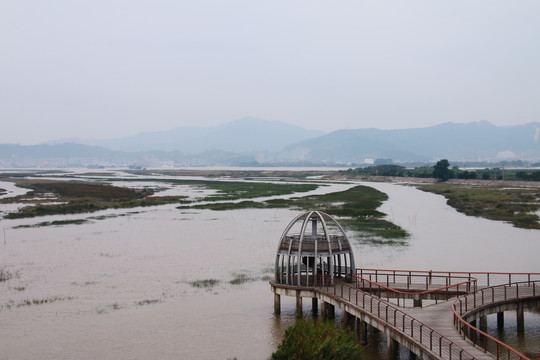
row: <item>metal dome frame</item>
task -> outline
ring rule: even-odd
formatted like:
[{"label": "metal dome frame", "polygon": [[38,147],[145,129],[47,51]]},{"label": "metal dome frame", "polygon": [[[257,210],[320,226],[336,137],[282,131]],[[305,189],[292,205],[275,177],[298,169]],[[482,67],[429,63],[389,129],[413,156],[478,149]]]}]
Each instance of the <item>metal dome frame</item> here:
[{"label": "metal dome frame", "polygon": [[[332,216],[320,211],[311,211],[299,215],[292,220],[282,233],[276,254],[275,269],[275,284],[307,287],[333,285],[335,277],[344,278],[350,280],[355,270],[354,255],[344,230],[341,226]],[[300,232],[291,233],[292,229],[300,225]],[[311,234],[308,226],[311,221]]]}]

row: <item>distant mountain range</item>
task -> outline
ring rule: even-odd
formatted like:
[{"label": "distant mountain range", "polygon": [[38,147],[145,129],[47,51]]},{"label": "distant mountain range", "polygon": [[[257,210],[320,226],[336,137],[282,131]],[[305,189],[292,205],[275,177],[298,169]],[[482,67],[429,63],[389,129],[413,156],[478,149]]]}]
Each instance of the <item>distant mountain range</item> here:
[{"label": "distant mountain range", "polygon": [[217,150],[239,153],[244,152],[258,152],[265,151],[274,152],[282,150],[287,145],[324,135],[322,131],[309,130],[277,121],[267,121],[249,117],[213,127],[179,127],[166,131],[141,133],[134,136],[108,140],[70,139],[69,142],[87,145],[100,146],[113,150],[117,150],[133,152],[157,150],[162,151],[179,151],[194,154],[206,151]]},{"label": "distant mountain range", "polygon": [[511,126],[496,126],[486,121],[467,123],[446,123],[432,127],[394,130],[366,129],[340,130],[326,134],[322,132],[302,128],[275,121],[267,121],[251,118],[246,118],[213,127],[181,127],[162,132],[142,133],[135,136],[108,140],[76,139],[53,141],[47,144],[28,146],[0,144],[0,167],[44,165],[57,166],[84,166],[89,164],[158,166],[162,165],[179,166],[242,165],[329,164],[344,165],[369,163],[378,159],[385,159],[396,163],[429,162],[444,158],[454,161],[465,162],[469,161],[526,160],[533,162],[540,162],[540,122]]},{"label": "distant mountain range", "polygon": [[283,151],[283,155],[304,153],[306,160],[324,159],[329,161],[358,162],[364,159],[392,159],[397,162],[431,161],[444,158],[456,161],[481,161],[518,159],[539,161],[540,157],[540,123],[534,123],[512,126],[496,126],[486,121],[467,123],[447,123],[425,128],[390,130],[369,129],[339,130],[323,136],[287,146]]}]

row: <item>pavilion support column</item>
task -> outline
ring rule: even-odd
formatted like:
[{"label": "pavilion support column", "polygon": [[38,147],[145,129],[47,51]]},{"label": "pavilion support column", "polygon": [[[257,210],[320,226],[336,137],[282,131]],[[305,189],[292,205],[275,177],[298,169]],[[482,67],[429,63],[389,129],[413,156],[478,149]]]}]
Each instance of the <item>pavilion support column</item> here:
[{"label": "pavilion support column", "polygon": [[517,314],[517,332],[520,333],[524,333],[525,329],[524,322],[524,308],[522,303],[518,303]]},{"label": "pavilion support column", "polygon": [[281,303],[280,299],[280,295],[276,293],[274,293],[274,314],[279,315],[281,312],[281,308],[280,303]]},{"label": "pavilion support column", "polygon": [[315,317],[318,313],[318,300],[315,296],[313,299],[312,297],[312,312],[314,316],[315,314]]},{"label": "pavilion support column", "polygon": [[325,301],[321,300],[321,317],[322,315],[323,319],[327,319],[327,311],[328,311],[327,307],[327,303]]},{"label": "pavilion support column", "polygon": [[498,312],[497,315],[497,329],[501,330],[504,329],[504,312]]},{"label": "pavilion support column", "polygon": [[300,290],[296,290],[296,316],[297,318],[301,318],[303,316],[302,301],[301,292]]},{"label": "pavilion support column", "polygon": [[422,299],[420,295],[415,295],[413,299],[413,307],[416,308],[421,308],[422,306]]}]

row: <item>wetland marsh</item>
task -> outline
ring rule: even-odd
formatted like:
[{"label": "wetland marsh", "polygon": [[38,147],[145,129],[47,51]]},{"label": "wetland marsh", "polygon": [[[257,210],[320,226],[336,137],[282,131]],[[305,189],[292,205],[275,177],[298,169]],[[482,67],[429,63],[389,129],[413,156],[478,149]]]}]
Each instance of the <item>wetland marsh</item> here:
[{"label": "wetland marsh", "polygon": [[[218,179],[190,176],[189,180],[201,181],[188,184],[168,180],[183,180],[172,175],[137,175],[123,172],[75,174],[54,174],[70,181],[106,181],[111,185],[140,188],[143,183],[154,192],[151,196],[182,196],[181,202],[152,206],[114,207],[89,213],[62,214],[1,220],[0,258],[0,346],[6,359],[42,358],[46,359],[145,358],[176,359],[268,359],[281,341],[284,332],[295,320],[295,298],[282,298],[282,316],[273,315],[273,297],[267,281],[272,277],[277,242],[284,228],[300,211],[301,206],[257,208],[239,205],[226,211],[192,207],[198,204],[282,201],[301,202],[304,197],[314,197],[312,205],[338,209],[357,189],[374,188],[375,199],[369,209],[382,215],[378,218],[403,229],[408,235],[405,239],[391,240],[372,233],[364,233],[343,222],[354,251],[358,267],[432,270],[538,272],[538,256],[540,249],[537,230],[518,229],[508,224],[464,215],[449,207],[443,197],[410,187],[386,183],[336,182],[307,179],[247,179],[245,183],[266,181],[286,186],[307,184],[316,187],[277,195],[260,194],[247,200],[240,197],[210,201],[221,190],[203,183]],[[384,339],[365,350],[372,359],[386,359]],[[13,208],[4,202],[0,207],[4,214]],[[225,177],[219,181],[242,182],[239,178]],[[345,214],[342,220],[354,220],[354,215]],[[465,246],[471,252],[466,254],[461,251]]]}]

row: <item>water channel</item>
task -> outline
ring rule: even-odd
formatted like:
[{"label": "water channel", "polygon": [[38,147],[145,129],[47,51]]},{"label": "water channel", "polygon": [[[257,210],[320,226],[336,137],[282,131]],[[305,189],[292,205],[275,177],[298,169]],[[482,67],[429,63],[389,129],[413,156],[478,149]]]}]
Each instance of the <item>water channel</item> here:
[{"label": "water channel", "polygon": [[[57,216],[37,219],[1,220],[0,239],[0,268],[11,278],[0,283],[0,348],[4,359],[268,359],[279,343],[286,328],[295,322],[295,299],[282,298],[282,314],[277,318],[273,313],[273,297],[267,281],[273,274],[273,264],[277,243],[282,231],[298,212],[287,209],[211,211],[207,210],[181,210],[168,206],[105,211],[89,215]],[[461,215],[447,205],[442,197],[417,190],[409,186],[381,183],[369,183],[374,187],[388,194],[390,199],[380,208],[391,220],[411,233],[406,246],[394,246],[355,239],[353,232],[349,235],[355,251],[356,263],[358,267],[430,270],[540,272],[540,237],[538,231],[517,229],[507,224]],[[32,225],[39,221],[88,217],[90,222],[77,225],[15,228],[20,225]],[[369,359],[387,359],[382,341],[367,348]],[[535,331],[533,341],[540,339],[540,334]]]}]

